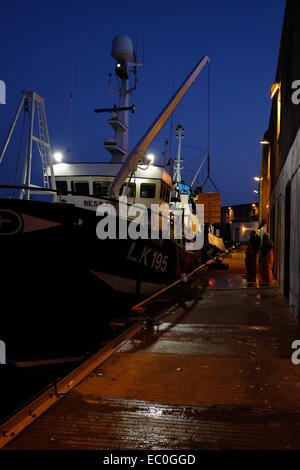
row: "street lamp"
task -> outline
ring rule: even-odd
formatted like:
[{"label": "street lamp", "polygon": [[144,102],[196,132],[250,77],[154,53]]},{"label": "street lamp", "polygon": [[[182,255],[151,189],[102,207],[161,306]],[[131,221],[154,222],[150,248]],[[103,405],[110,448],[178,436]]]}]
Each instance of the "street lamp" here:
[{"label": "street lamp", "polygon": [[273,98],[278,90],[279,90],[281,85],[282,84],[274,82],[276,83],[272,83],[271,87],[270,94],[271,99],[273,99]]}]

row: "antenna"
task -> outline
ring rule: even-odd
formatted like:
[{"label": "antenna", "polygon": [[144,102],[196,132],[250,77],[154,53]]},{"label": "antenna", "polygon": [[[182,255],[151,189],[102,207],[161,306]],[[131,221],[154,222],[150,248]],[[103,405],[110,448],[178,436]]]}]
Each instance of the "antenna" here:
[{"label": "antenna", "polygon": [[181,142],[184,137],[184,129],[182,125],[180,124],[178,124],[176,128],[176,136],[178,139],[178,151],[176,167],[174,178],[177,182],[181,182],[181,170],[183,169],[183,165],[181,165]]},{"label": "antenna", "polygon": [[142,64],[144,67],[145,63],[144,50],[144,34],[143,32],[142,39]]},{"label": "antenna", "polygon": [[163,159],[162,166],[165,168],[167,164],[167,150],[168,144],[168,140],[166,137],[165,142],[165,143],[163,155]]},{"label": "antenna", "polygon": [[[72,124],[72,107],[73,93],[74,73],[74,61],[72,61],[72,68],[71,81],[70,100],[69,114],[68,133],[68,141],[67,152],[67,156],[70,157],[71,154],[71,144]],[[71,159],[69,157],[69,162],[70,160]]]}]

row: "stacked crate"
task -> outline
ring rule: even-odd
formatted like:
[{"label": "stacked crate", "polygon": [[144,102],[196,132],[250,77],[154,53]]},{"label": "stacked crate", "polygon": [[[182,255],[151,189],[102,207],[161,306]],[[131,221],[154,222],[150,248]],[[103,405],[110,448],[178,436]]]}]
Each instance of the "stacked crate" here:
[{"label": "stacked crate", "polygon": [[198,193],[198,204],[204,204],[204,224],[214,224],[221,223],[221,214],[220,193],[218,192],[210,192],[206,193]]}]

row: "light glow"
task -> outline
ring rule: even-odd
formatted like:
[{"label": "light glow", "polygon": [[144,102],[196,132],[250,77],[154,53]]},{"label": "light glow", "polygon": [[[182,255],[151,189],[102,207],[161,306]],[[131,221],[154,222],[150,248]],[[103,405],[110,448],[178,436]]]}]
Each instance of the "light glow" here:
[{"label": "light glow", "polygon": [[57,163],[61,163],[63,158],[63,154],[60,152],[58,151],[54,153],[53,156],[55,160]]},{"label": "light glow", "polygon": [[262,139],[260,142],[261,145],[268,145],[271,143],[266,139]]},{"label": "light glow", "polygon": [[271,89],[270,94],[272,100],[273,98],[278,90],[279,90],[280,86],[280,83],[274,83],[271,85]]},{"label": "light glow", "polygon": [[149,164],[153,164],[154,160],[155,160],[155,156],[152,154],[148,154],[146,157],[146,159],[148,163]]}]

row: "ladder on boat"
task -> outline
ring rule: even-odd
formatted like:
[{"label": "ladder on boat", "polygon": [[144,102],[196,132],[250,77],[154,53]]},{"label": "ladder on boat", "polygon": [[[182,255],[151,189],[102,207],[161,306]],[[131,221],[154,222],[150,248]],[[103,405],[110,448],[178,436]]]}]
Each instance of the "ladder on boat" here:
[{"label": "ladder on boat", "polygon": [[42,163],[42,167],[44,188],[50,189],[50,175],[48,175],[48,168],[50,165],[50,156],[51,152],[47,125],[45,113],[44,101],[40,96],[36,96],[32,99],[34,99],[36,107],[38,121],[39,139],[40,140],[36,139],[39,152],[41,157]]},{"label": "ladder on boat", "polygon": [[53,162],[48,129],[45,110],[44,99],[35,92],[29,91],[23,91],[19,105],[0,155],[0,165],[3,159],[22,109],[24,109],[24,122],[27,113],[29,120],[28,137],[26,147],[23,171],[22,182],[23,187],[20,192],[19,197],[21,199],[25,198],[30,200],[30,191],[33,187],[31,184],[31,174],[33,142],[37,144],[38,151],[41,158],[42,168],[42,176],[43,186],[34,187],[36,195],[37,193],[36,189],[52,192],[54,201],[56,198],[56,187],[53,166]]}]

